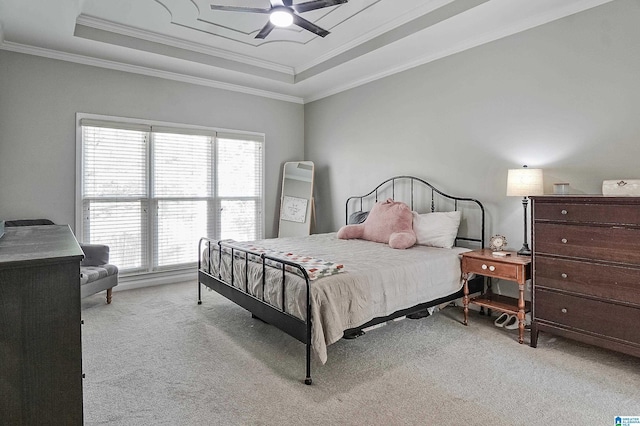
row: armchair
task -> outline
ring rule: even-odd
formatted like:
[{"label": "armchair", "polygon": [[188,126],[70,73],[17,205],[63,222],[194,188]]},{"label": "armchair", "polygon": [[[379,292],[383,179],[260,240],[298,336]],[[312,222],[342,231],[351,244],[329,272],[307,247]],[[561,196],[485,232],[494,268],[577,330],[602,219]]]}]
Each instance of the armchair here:
[{"label": "armchair", "polygon": [[118,267],[109,263],[109,246],[101,244],[82,244],[81,242],[80,246],[83,251],[85,256],[80,265],[80,284],[81,298],[84,298],[104,290],[106,290],[106,303],[110,305],[112,298],[112,288],[118,285]]}]

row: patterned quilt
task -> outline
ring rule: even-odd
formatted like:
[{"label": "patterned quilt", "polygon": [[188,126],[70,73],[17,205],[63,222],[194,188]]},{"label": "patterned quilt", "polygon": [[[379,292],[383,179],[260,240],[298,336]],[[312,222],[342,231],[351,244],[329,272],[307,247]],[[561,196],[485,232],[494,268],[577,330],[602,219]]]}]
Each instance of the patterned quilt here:
[{"label": "patterned quilt", "polygon": [[[319,278],[340,273],[346,271],[343,264],[307,256],[299,255],[293,253],[274,250],[248,243],[231,240],[224,240],[223,242],[238,248],[250,251],[249,256],[249,260],[261,263],[263,259],[259,256],[252,253],[256,253],[289,261],[300,265],[306,271],[310,281],[316,280]],[[282,268],[282,264],[271,259],[266,258],[265,263],[270,266],[277,268]],[[285,265],[285,270],[303,276],[299,269],[289,265]],[[223,246],[223,252],[230,253],[232,248]],[[234,253],[244,259],[244,252]]]}]

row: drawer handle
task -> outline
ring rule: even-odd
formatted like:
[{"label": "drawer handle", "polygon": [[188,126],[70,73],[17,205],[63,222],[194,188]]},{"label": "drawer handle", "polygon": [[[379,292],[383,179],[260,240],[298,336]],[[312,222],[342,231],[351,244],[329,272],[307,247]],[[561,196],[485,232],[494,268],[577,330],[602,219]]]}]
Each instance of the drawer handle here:
[{"label": "drawer handle", "polygon": [[489,270],[491,271],[495,271],[495,266],[491,265],[493,266],[489,266]]},{"label": "drawer handle", "polygon": [[561,276],[561,277],[565,279],[569,276],[565,273],[562,273]]},{"label": "drawer handle", "polygon": [[567,210],[563,210],[565,209],[561,210],[561,214],[563,215],[567,215],[568,211],[567,213]]},{"label": "drawer handle", "polygon": [[480,267],[484,270],[486,270],[488,268],[486,264],[484,264]]},{"label": "drawer handle", "polygon": [[566,308],[562,308],[561,311],[563,313],[567,313],[567,309]]},{"label": "drawer handle", "polygon": [[565,244],[567,243],[567,239],[566,238],[562,238],[561,241],[564,245]]}]

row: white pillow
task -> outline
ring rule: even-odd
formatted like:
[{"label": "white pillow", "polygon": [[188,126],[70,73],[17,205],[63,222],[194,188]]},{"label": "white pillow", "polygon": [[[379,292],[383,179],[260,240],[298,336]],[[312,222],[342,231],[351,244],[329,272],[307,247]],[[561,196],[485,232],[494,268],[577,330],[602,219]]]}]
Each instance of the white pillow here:
[{"label": "white pillow", "polygon": [[461,211],[439,212],[420,214],[413,212],[413,229],[416,234],[417,240],[416,244],[430,246],[445,248],[453,248],[461,219]]}]

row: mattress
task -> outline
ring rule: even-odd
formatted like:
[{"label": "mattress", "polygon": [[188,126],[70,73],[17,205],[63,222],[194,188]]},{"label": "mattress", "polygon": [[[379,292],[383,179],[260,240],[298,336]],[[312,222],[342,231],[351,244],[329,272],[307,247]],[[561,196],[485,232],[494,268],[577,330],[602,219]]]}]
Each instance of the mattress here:
[{"label": "mattress", "polygon": [[[252,245],[272,250],[303,256],[308,256],[345,265],[342,272],[310,281],[310,301],[312,313],[312,349],[317,358],[324,364],[327,359],[327,346],[339,340],[343,335],[344,330],[358,327],[375,318],[389,315],[397,311],[453,294],[462,288],[460,254],[469,249],[461,248],[445,249],[417,245],[405,250],[392,249],[385,244],[361,240],[343,240],[336,238],[336,232],[299,237],[292,237],[251,241]],[[248,280],[245,275],[244,260],[235,259],[234,264],[233,285],[281,309],[283,305],[282,284],[282,270],[267,266],[264,294],[262,288],[262,264],[249,261]],[[304,278],[296,274],[287,272],[285,279],[284,311],[301,319],[306,318],[306,284]],[[223,252],[221,276],[225,282],[231,282],[230,263],[231,256]],[[211,266],[211,275],[218,276],[218,258],[217,245],[212,245],[214,262]],[[202,270],[209,271],[207,258],[202,261]]]}]

